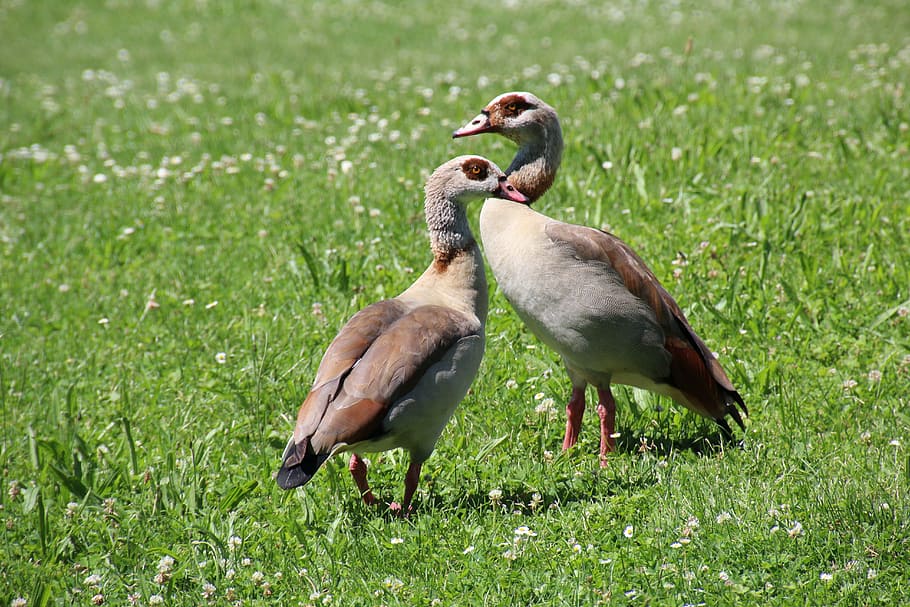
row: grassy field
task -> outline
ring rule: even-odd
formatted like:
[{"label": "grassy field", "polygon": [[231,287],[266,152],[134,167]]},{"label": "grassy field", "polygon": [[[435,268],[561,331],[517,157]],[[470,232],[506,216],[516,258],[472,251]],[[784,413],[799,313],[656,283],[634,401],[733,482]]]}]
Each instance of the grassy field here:
[{"label": "grassy field", "polygon": [[[0,605],[735,605],[897,605],[910,593],[910,12],[902,0],[643,2],[384,2],[127,1],[32,2],[0,0],[0,522]],[[496,137],[451,141],[450,134],[498,92],[529,89],[560,110],[567,147],[557,184],[537,205],[556,218],[607,228],[637,248],[719,357],[753,413],[741,447],[717,445],[714,425],[648,393],[617,387],[619,447],[605,470],[598,467],[596,415],[590,412],[578,447],[560,453],[568,384],[557,357],[529,334],[494,287],[482,371],[426,464],[413,518],[399,521],[362,507],[342,460],[331,462],[305,489],[282,493],[273,482],[281,451],[326,345],[355,310],[404,289],[431,260],[422,215],[422,185],[429,171],[456,154],[480,153],[506,167],[515,148]],[[406,454],[370,455],[372,481],[385,499],[401,496]]]}]

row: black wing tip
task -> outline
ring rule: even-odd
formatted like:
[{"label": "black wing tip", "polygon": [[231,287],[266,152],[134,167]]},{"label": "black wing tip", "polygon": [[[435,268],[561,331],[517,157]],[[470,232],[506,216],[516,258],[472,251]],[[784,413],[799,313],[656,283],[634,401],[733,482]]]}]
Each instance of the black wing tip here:
[{"label": "black wing tip", "polygon": [[724,415],[714,420],[721,428],[726,438],[733,439],[733,432],[725,417],[727,414],[732,418],[744,433],[746,429],[740,410],[746,417],[750,416],[748,410],[741,396],[735,391],[729,391],[729,395],[732,401],[726,404]]},{"label": "black wing tip", "polygon": [[300,465],[290,467],[284,466],[279,470],[275,480],[281,489],[288,490],[305,485],[312,478],[313,474],[307,474]]},{"label": "black wing tip", "polygon": [[735,391],[732,391],[731,396],[734,402],[727,404],[727,411],[744,432],[746,429],[739,409],[741,409],[743,414],[747,417],[749,416],[749,411],[743,399],[739,393]]},{"label": "black wing tip", "polygon": [[309,482],[322,465],[328,459],[328,455],[314,453],[309,446],[308,441],[303,445],[290,443],[283,454],[283,463],[276,476],[276,482],[281,489],[288,490],[302,486]]}]

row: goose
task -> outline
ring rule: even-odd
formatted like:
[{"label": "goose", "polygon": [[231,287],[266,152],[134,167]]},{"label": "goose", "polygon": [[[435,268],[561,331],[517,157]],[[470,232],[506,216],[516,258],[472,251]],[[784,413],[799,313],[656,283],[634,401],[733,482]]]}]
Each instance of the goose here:
[{"label": "goose", "polygon": [[[678,305],[632,248],[612,234],[593,228],[556,221],[525,204],[489,199],[482,206],[479,225],[484,252],[497,283],[521,319],[542,342],[560,354],[572,385],[562,450],[567,450],[577,442],[585,406],[586,385],[594,385],[598,396],[597,410],[600,420],[600,464],[606,467],[606,455],[615,447],[615,404],[610,383],[629,385],[665,395],[698,414],[715,420],[727,438],[733,435],[725,416],[729,414],[745,430],[738,407],[748,416],[748,409],[712,352],[692,328]],[[509,182],[535,202],[552,184],[561,161],[563,146],[562,132],[556,110],[529,92],[508,92],[494,98],[476,117],[453,133],[454,139],[485,133],[497,133],[518,144],[518,150],[507,171]]]},{"label": "goose", "polygon": [[312,389],[301,405],[293,432],[284,452],[276,480],[281,489],[289,489],[306,484],[331,455],[351,451],[349,469],[365,504],[374,505],[378,501],[369,488],[366,463],[359,453],[403,448],[411,454],[402,503],[391,502],[389,508],[399,514],[408,514],[423,462],[429,457],[443,429],[475,377],[484,351],[484,330],[488,304],[488,294],[481,252],[469,228],[465,207],[470,201],[491,196],[522,203],[529,200],[506,181],[505,175],[493,162],[479,156],[459,156],[438,167],[425,185],[425,212],[434,261],[412,285],[396,297],[371,304],[354,315],[344,326],[326,350],[318,368]]}]

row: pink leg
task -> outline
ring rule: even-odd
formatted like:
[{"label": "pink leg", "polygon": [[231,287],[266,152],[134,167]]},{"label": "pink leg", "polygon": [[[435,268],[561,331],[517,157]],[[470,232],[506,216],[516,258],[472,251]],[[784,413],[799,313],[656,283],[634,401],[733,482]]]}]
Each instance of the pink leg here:
[{"label": "pink leg", "polygon": [[615,444],[615,440],[613,436],[615,433],[615,402],[608,384],[606,388],[602,389],[598,389],[598,396],[599,400],[597,410],[600,420],[601,441],[600,444],[600,461],[602,468],[607,466],[606,454],[613,451]]},{"label": "pink leg", "polygon": [[363,500],[366,505],[371,506],[377,502],[369,487],[367,480],[367,468],[365,463],[361,457],[353,452],[350,459],[349,469]]},{"label": "pink leg", "polygon": [[566,430],[563,445],[563,450],[566,450],[576,444],[580,432],[583,415],[585,408],[585,387],[573,387],[571,396],[566,408],[567,418]]},{"label": "pink leg", "polygon": [[411,511],[411,502],[418,485],[422,463],[411,463],[406,473],[405,480],[405,489],[402,503],[398,504],[394,502],[389,505],[390,510],[400,516],[408,516]]}]

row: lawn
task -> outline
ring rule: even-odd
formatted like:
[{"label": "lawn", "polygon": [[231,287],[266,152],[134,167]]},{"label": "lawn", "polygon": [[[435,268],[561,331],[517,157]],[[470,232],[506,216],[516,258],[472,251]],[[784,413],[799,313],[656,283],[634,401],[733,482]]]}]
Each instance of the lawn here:
[{"label": "lawn", "polygon": [[[213,0],[32,2],[0,0],[0,522],[0,606],[87,605],[896,605],[910,595],[910,15],[902,0],[644,2],[418,2]],[[424,180],[432,169],[457,154],[481,153],[506,168],[515,150],[510,142],[490,136],[453,141],[450,134],[502,91],[532,91],[559,110],[567,145],[556,185],[535,206],[556,218],[611,230],[643,256],[722,363],[752,412],[739,444],[722,444],[712,424],[650,393],[617,386],[619,445],[605,469],[598,467],[596,415],[589,410],[580,443],[560,452],[569,387],[558,358],[524,328],[492,281],[486,355],[478,377],[426,463],[413,517],[401,521],[361,505],[343,459],[332,460],[305,488],[283,493],[272,478],[325,347],[354,311],[403,290],[431,260],[422,213]],[[384,499],[400,498],[407,455],[370,453],[372,483]]]}]

